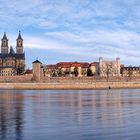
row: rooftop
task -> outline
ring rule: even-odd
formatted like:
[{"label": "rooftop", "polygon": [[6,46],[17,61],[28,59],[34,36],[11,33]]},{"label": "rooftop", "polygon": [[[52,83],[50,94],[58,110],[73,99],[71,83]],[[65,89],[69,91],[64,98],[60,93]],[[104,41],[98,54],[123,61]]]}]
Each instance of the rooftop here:
[{"label": "rooftop", "polygon": [[34,63],[38,63],[43,64],[38,60],[33,61],[35,62],[31,62]]}]

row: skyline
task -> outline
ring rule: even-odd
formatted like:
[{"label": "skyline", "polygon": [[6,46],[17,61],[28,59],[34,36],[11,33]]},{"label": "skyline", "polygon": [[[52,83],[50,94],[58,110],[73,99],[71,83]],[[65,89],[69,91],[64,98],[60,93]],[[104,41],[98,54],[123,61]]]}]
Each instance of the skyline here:
[{"label": "skyline", "polygon": [[103,57],[106,59],[114,59],[119,56],[122,64],[129,65],[134,65],[139,66],[140,45],[140,2],[137,0],[118,0],[117,2],[114,0],[76,0],[59,0],[61,1],[53,0],[30,0],[18,1],[14,0],[10,1],[6,0],[4,1],[2,0],[0,7],[0,28],[0,37],[2,38],[5,31],[9,40],[9,48],[11,45],[15,48],[16,43],[16,39],[18,35],[18,31],[20,30],[24,41],[24,45],[26,57],[26,63],[27,67],[31,67],[33,61],[37,58],[44,64],[54,64],[61,61],[84,61],[91,62],[98,61],[99,57]]}]

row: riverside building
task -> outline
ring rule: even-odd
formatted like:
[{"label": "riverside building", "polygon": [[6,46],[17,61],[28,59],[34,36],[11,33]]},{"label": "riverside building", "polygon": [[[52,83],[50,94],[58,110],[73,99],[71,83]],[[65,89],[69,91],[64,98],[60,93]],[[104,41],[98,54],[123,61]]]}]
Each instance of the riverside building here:
[{"label": "riverside building", "polygon": [[120,58],[116,58],[116,60],[104,60],[101,56],[99,59],[99,73],[100,77],[109,77],[107,76],[111,77],[116,76],[120,76]]},{"label": "riverside building", "polygon": [[11,45],[10,49],[9,47],[8,40],[6,33],[4,33],[3,38],[1,40],[1,45],[0,62],[0,76],[6,76],[19,75],[23,74],[25,67],[25,55],[23,47],[23,41],[20,31],[19,34],[16,40],[16,53]]},{"label": "riverside building", "polygon": [[98,62],[89,63],[85,62],[60,62],[54,65],[47,65],[45,69],[45,76],[50,77],[83,77],[97,75],[98,73]]},{"label": "riverside building", "polygon": [[133,66],[129,66],[127,67],[121,67],[121,73],[123,77],[139,77],[140,75],[140,65],[139,67]]}]

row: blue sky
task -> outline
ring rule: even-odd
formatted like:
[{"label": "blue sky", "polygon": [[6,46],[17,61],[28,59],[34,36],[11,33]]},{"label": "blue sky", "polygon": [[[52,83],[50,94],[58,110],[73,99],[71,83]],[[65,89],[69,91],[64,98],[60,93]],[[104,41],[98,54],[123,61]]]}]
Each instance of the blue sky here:
[{"label": "blue sky", "polygon": [[98,57],[103,57],[107,59],[115,59],[115,57],[120,57],[123,64],[128,65],[135,65],[139,66],[140,54],[140,0],[9,0],[0,0],[0,34],[2,38],[3,32],[7,32],[7,35],[9,39],[9,46],[11,45],[15,48],[15,39],[17,38],[18,32],[20,29],[24,40],[24,44],[26,55],[26,61],[27,67],[31,67],[31,63],[37,58],[45,64],[56,63],[60,61],[84,61],[91,62],[98,61]]}]

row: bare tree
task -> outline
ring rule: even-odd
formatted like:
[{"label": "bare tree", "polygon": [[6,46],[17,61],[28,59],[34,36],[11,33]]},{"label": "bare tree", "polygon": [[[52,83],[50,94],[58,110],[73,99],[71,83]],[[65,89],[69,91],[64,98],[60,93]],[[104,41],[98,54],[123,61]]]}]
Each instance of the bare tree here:
[{"label": "bare tree", "polygon": [[118,73],[118,71],[114,64],[111,62],[110,63],[106,63],[102,69],[102,72],[104,76],[105,76],[107,81],[109,81],[110,77],[116,76]]},{"label": "bare tree", "polygon": [[128,80],[132,80],[131,79],[133,75],[133,70],[131,66],[129,66],[128,71]]}]

